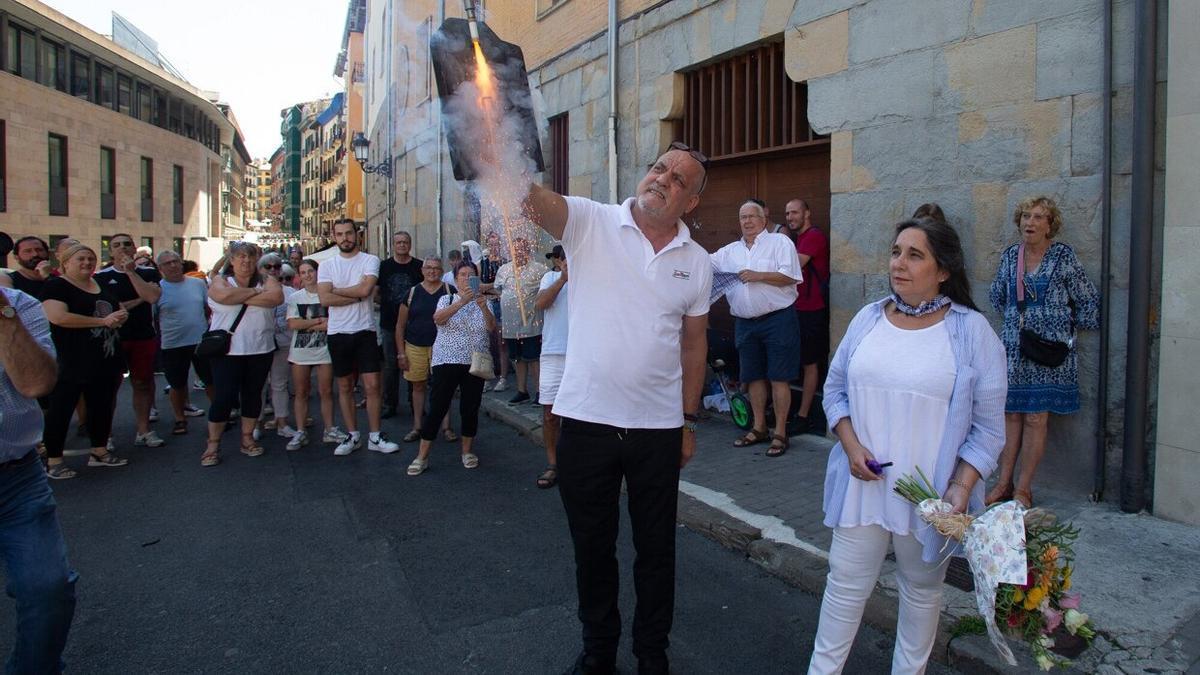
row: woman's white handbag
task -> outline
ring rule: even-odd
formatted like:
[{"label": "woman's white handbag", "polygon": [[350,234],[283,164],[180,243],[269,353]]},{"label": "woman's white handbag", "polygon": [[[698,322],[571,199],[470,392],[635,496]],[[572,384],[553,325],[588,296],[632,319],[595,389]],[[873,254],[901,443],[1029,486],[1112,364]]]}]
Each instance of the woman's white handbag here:
[{"label": "woman's white handbag", "polygon": [[474,351],[472,354],[469,374],[485,380],[490,380],[495,376],[493,360],[490,353],[485,351]]}]

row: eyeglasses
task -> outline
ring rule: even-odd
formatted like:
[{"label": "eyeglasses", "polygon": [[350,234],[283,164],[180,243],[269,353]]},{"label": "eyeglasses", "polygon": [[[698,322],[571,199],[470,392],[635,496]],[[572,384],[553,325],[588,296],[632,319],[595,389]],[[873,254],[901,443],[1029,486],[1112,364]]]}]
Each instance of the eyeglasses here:
[{"label": "eyeglasses", "polygon": [[709,158],[701,152],[680,141],[674,141],[668,146],[668,150],[679,150],[685,152],[699,163],[705,171],[700,188],[697,193],[703,192],[707,182],[707,173],[709,165]]},{"label": "eyeglasses", "polygon": [[260,266],[264,269],[277,270],[282,268],[282,264],[264,264]]},{"label": "eyeglasses", "polygon": [[134,247],[134,243],[131,241],[125,241],[114,241],[109,244],[110,248],[117,247],[119,248],[124,247]]}]

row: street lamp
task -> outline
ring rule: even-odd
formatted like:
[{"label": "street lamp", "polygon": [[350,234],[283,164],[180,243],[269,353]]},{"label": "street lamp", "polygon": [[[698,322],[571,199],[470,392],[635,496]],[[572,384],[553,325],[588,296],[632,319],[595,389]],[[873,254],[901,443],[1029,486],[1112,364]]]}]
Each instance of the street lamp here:
[{"label": "street lamp", "polygon": [[388,177],[391,177],[391,159],[390,154],[381,162],[374,164],[368,164],[370,142],[362,132],[356,132],[352,141],[352,146],[354,155],[364,173],[371,174],[378,173]]}]

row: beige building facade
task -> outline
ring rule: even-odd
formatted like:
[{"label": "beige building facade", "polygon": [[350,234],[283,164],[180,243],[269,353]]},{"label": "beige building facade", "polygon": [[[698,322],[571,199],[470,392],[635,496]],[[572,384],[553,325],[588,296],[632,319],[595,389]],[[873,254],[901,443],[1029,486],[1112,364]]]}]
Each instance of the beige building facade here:
[{"label": "beige building facade", "polygon": [[234,142],[234,126],[200,91],[47,6],[32,0],[5,0],[0,3],[0,149],[4,155],[0,162],[0,228],[14,236],[33,234],[53,241],[68,235],[98,248],[114,233],[125,232],[159,250],[170,248],[203,262],[219,257],[222,220],[221,187],[223,166],[221,148]]},{"label": "beige building facade", "polygon": [[[1123,428],[1128,366],[1130,208],[1137,148],[1133,144],[1135,18],[1143,4],[1102,3],[1079,1],[1024,3],[971,0],[782,0],[616,1],[613,54],[609,50],[608,2],[485,3],[489,27],[524,50],[548,169],[542,180],[562,192],[610,201],[628,197],[651,162],[674,140],[684,140],[713,158],[708,189],[689,221],[696,239],[711,250],[737,237],[737,205],[748,196],[762,197],[778,222],[787,199],[804,197],[831,241],[832,340],[835,347],[852,315],[867,302],[885,295],[892,226],[926,202],[938,202],[963,238],[975,301],[998,327],[987,297],[1002,249],[1018,239],[1010,218],[1019,200],[1042,193],[1057,199],[1066,222],[1059,238],[1074,247],[1090,278],[1110,302],[1103,322],[1109,353],[1102,359],[1098,331],[1079,333],[1081,411],[1052,419],[1048,455],[1038,475],[1041,488],[1074,499],[1093,497],[1126,503]],[[1159,358],[1191,359],[1187,317],[1197,298],[1187,271],[1197,247],[1182,240],[1194,223],[1196,153],[1190,146],[1197,46],[1175,36],[1168,60],[1166,36],[1191,35],[1195,3],[1159,3],[1159,45],[1147,88],[1158,96],[1157,155],[1151,163],[1153,216],[1137,224],[1156,233],[1149,317],[1150,346],[1145,383],[1149,428],[1133,456],[1147,474],[1141,503],[1160,516],[1197,522],[1200,516],[1184,486],[1185,467],[1198,468],[1200,427],[1180,406],[1193,399],[1199,379]],[[470,202],[450,173],[435,88],[428,73],[428,38],[448,13],[461,17],[461,7],[440,2],[368,2],[365,41],[367,130],[373,162],[391,158],[393,176],[367,178],[367,213],[380,243],[395,228],[413,231],[417,255],[444,250],[477,233]],[[1111,275],[1102,279],[1104,242],[1111,246]],[[1111,21],[1111,50],[1105,53],[1102,29]],[[723,302],[712,311],[715,326],[725,321]],[[1111,63],[1111,91],[1105,92],[1105,63]],[[1113,134],[1105,147],[1106,112]]]}]

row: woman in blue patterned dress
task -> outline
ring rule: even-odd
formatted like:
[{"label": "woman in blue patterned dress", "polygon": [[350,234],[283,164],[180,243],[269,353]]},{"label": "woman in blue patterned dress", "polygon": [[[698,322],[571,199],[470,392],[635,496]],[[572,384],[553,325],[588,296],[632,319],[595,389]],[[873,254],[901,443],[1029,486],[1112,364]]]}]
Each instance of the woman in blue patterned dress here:
[{"label": "woman in blue patterned dress", "polygon": [[[1078,368],[1074,337],[1077,330],[1099,329],[1099,295],[1070,246],[1054,240],[1061,228],[1062,218],[1056,203],[1048,197],[1037,196],[1021,201],[1012,217],[1022,241],[1004,250],[990,292],[990,303],[1004,317],[1001,337],[1006,350],[1008,373],[1008,392],[1006,406],[1006,442],[1000,461],[998,481],[984,500],[989,504],[1014,498],[1027,507],[1032,506],[1032,481],[1038,464],[1044,455],[1049,413],[1064,415],[1079,411]],[[1068,343],[1070,350],[1065,360],[1057,368],[1040,365],[1022,356],[1019,348],[1020,314],[1018,310],[1016,280],[1018,252],[1024,246],[1025,327],[1033,330],[1044,339]],[[1014,488],[1013,480],[1018,456],[1022,459],[1022,470]]]}]

